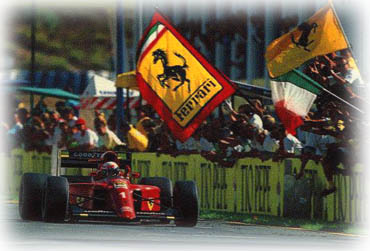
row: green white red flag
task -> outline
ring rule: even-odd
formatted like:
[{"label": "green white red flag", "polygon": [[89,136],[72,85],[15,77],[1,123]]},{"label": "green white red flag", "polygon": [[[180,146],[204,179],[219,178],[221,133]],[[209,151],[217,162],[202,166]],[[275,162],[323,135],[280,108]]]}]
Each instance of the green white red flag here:
[{"label": "green white red flag", "polygon": [[319,84],[304,74],[296,70],[293,70],[289,72],[271,80],[271,93],[273,102],[275,107],[275,111],[283,124],[287,132],[293,135],[296,135],[295,129],[303,124],[303,119],[307,114],[312,106],[318,94],[320,94],[322,88]]}]

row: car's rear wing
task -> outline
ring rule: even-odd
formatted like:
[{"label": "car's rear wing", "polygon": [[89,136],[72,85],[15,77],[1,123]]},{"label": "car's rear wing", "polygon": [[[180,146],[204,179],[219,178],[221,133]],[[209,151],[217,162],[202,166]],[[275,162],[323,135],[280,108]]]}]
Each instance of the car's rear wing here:
[{"label": "car's rear wing", "polygon": [[[59,176],[61,173],[61,168],[89,168],[93,169],[98,167],[99,162],[101,155],[105,152],[99,151],[78,151],[60,150],[58,153],[58,160],[57,171],[56,175]],[[118,156],[119,164],[122,169],[126,165],[131,165],[131,153],[127,152],[116,152]]]}]

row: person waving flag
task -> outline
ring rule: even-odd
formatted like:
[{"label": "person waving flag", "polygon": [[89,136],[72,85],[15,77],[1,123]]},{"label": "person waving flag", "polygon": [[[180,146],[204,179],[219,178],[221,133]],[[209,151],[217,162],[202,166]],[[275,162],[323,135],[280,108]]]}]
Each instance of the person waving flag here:
[{"label": "person waving flag", "polygon": [[284,125],[287,132],[293,135],[296,134],[295,129],[303,124],[303,119],[307,114],[318,95],[322,92],[326,92],[344,103],[361,112],[362,111],[347,101],[334,94],[304,74],[295,69],[311,59],[317,56],[323,55],[349,48],[349,44],[338,19],[331,1],[329,4],[319,10],[310,18],[291,31],[271,42],[266,50],[265,58],[267,68],[271,82],[271,92],[273,101],[277,115]]}]

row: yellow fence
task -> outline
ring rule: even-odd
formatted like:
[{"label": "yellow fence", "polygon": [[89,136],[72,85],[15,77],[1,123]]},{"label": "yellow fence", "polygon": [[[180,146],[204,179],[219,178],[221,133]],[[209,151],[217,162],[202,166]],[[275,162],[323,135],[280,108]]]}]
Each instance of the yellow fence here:
[{"label": "yellow fence", "polygon": [[351,222],[358,222],[363,220],[364,214],[363,210],[365,203],[363,196],[364,192],[361,167],[356,166],[353,175],[349,176],[335,175],[335,183],[338,188],[337,192],[324,198],[320,196],[321,192],[326,186],[326,180],[321,166],[310,160],[305,169],[305,176],[297,181],[294,176],[299,170],[301,163],[300,159],[287,159],[282,162],[264,161],[248,158],[239,160],[232,168],[226,168],[206,160],[198,155],[172,157],[167,155],[158,155],[154,153],[133,153],[132,158],[132,164],[133,170],[141,173],[142,177],[151,176],[164,176],[169,178],[174,182],[178,180],[195,180],[198,186],[201,208],[206,209],[233,212],[317,219],[322,219],[330,221]]},{"label": "yellow fence", "polygon": [[[338,189],[337,192],[324,198],[320,198],[320,192],[326,187],[326,181],[321,166],[310,161],[307,165],[305,177],[299,180],[294,179],[294,174],[299,171],[300,159],[287,159],[282,162],[264,161],[249,158],[241,159],[231,168],[223,167],[206,160],[198,155],[179,156],[175,158],[168,155],[158,155],[154,153],[132,153],[132,167],[134,171],[140,172],[142,177],[153,176],[162,176],[170,178],[173,183],[179,180],[195,180],[198,186],[201,208],[220,211],[303,218],[322,219],[330,221],[351,222],[363,221],[364,214],[363,209],[365,204],[363,196],[365,192],[363,186],[364,182],[360,166],[356,166],[354,174],[350,176],[335,175],[335,182]],[[2,157],[8,171],[7,176],[9,181],[7,187],[8,192],[13,195],[18,193],[21,174],[25,172],[33,172],[50,173],[50,155],[16,149],[8,156]]]}]

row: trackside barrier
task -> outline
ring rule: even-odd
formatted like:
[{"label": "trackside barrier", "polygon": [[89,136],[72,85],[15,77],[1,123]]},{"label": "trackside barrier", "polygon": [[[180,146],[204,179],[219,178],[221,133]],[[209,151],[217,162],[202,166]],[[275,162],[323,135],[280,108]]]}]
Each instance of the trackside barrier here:
[{"label": "trackside barrier", "polygon": [[[309,161],[305,169],[306,170],[304,179],[296,181],[292,175],[299,171],[300,163],[300,159],[289,159],[284,162],[285,168],[284,178],[285,186],[284,191],[289,193],[284,195],[284,213],[288,216],[293,216],[288,210],[295,210],[302,213],[310,218],[323,219],[330,221],[336,221],[349,223],[365,221],[365,214],[364,210],[366,205],[365,196],[365,187],[364,189],[365,179],[363,173],[363,167],[358,164],[352,168],[353,172],[351,176],[335,175],[334,182],[337,188],[336,192],[324,198],[320,198],[320,194],[326,185],[326,180],[321,165],[317,164],[313,161]],[[292,202],[296,200],[298,201],[289,206],[288,201]]]},{"label": "trackside barrier", "polygon": [[263,163],[257,159],[247,159],[239,160],[237,164],[231,168],[226,168],[212,162],[206,160],[198,155],[183,156],[171,157],[167,155],[157,155],[153,153],[138,154],[134,153],[132,156],[132,166],[134,171],[141,172],[143,177],[148,176],[164,176],[170,178],[174,183],[178,180],[196,180],[198,187],[201,206],[202,209],[217,210],[229,212],[243,212],[282,216],[283,198],[281,188],[283,180],[283,167],[273,168],[271,167],[276,164],[270,160]]},{"label": "trackside barrier", "polygon": [[191,179],[197,181],[201,208],[205,209],[229,212],[237,212],[266,215],[326,220],[350,223],[363,221],[365,216],[363,210],[365,206],[364,195],[364,178],[362,174],[362,168],[359,164],[353,168],[352,176],[335,175],[334,179],[337,187],[337,192],[324,198],[320,196],[327,183],[321,166],[312,161],[307,162],[304,177],[299,180],[295,179],[294,175],[299,172],[301,163],[300,159],[286,159],[281,162],[265,161],[249,158],[241,159],[231,168],[222,167],[197,155],[193,155],[172,157],[167,155],[158,155],[154,153],[132,153],[132,164],[133,170],[142,173],[142,177],[151,176],[164,176],[170,178],[174,183],[178,180]]},{"label": "trackside barrier", "polygon": [[237,162],[235,169],[235,190],[237,199],[235,207],[236,211],[249,213],[269,215],[279,216],[283,216],[283,196],[284,192],[283,188],[284,184],[284,176],[283,178],[284,168],[282,164],[273,162],[271,160],[263,162],[258,159],[242,159]]},{"label": "trackside barrier", "polygon": [[8,168],[6,173],[8,186],[7,190],[10,195],[14,195],[18,194],[21,175],[26,172],[47,173],[51,173],[51,158],[50,154],[46,153],[41,153],[34,151],[27,152],[22,149],[13,149],[5,162],[11,168]]},{"label": "trackside barrier", "polygon": [[[336,193],[321,199],[320,194],[326,185],[326,180],[321,166],[312,161],[307,163],[305,175],[302,179],[296,180],[294,176],[300,170],[300,159],[286,159],[282,162],[264,161],[250,158],[240,159],[232,168],[227,168],[206,160],[199,155],[193,155],[172,157],[164,154],[148,153],[132,153],[132,167],[134,171],[140,172],[142,177],[153,176],[162,176],[170,178],[174,182],[181,180],[195,180],[197,184],[201,208],[205,209],[230,212],[315,219],[350,223],[363,221],[365,215],[363,211],[365,206],[364,195],[364,178],[361,165],[354,166],[354,173],[350,176],[335,175],[335,183],[338,189]],[[9,167],[6,176],[9,181],[6,190],[12,196],[18,194],[21,174],[25,172],[31,172],[50,173],[50,155],[44,153],[26,152],[20,149],[15,149],[8,155],[0,154],[3,165]],[[68,174],[80,174],[81,170],[70,170]]]}]

